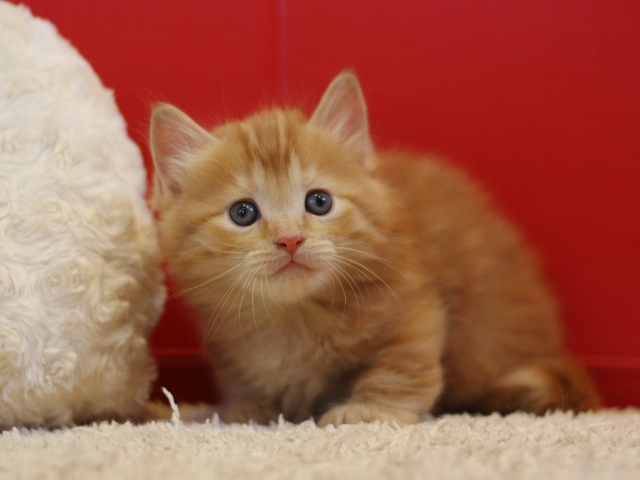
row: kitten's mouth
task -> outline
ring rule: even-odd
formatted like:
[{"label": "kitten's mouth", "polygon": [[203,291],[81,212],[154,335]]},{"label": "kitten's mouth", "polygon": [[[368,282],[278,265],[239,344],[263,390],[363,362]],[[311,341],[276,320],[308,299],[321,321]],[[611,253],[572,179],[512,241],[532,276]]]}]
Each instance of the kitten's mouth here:
[{"label": "kitten's mouth", "polygon": [[278,269],[275,273],[277,274],[281,273],[290,272],[292,273],[300,271],[301,272],[307,271],[311,271],[311,268],[307,267],[307,266],[297,262],[292,259],[282,267]]}]

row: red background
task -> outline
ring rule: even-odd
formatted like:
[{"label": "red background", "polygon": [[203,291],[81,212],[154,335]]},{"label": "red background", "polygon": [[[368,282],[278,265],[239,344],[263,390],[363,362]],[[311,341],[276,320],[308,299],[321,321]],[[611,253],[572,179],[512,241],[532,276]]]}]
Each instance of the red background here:
[{"label": "red background", "polygon": [[[391,2],[380,0],[304,2],[281,0],[150,0],[94,2],[83,0],[26,0],[35,15],[50,19],[87,59],[115,95],[133,138],[141,145],[149,165],[146,139],[150,104],[157,100],[170,101],[207,125],[248,114],[273,100],[301,105],[309,112],[332,77],[345,68],[356,68],[370,108],[372,134],[382,148],[397,145],[444,155],[467,169],[492,192],[498,205],[522,230],[543,259],[548,278],[562,303],[568,344],[590,370],[608,405],[640,405],[640,3],[635,0],[486,0],[443,0]],[[151,342],[161,370],[160,381],[182,401],[210,400],[216,395],[205,369],[200,343],[186,307],[173,298]]]}]

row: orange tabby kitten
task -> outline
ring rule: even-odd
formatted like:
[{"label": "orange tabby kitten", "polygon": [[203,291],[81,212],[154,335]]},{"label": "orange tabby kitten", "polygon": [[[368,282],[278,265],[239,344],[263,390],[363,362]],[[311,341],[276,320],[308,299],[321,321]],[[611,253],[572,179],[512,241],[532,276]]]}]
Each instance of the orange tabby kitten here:
[{"label": "orange tabby kitten", "polygon": [[224,421],[272,421],[281,413],[291,422],[317,417],[320,425],[388,420],[403,424],[416,423],[425,412],[509,412],[520,409],[541,414],[550,409],[590,410],[599,400],[584,373],[563,348],[556,309],[531,256],[512,227],[487,206],[486,198],[461,173],[427,159],[416,162],[401,154],[376,153],[370,143],[365,102],[355,75],[343,72],[331,84],[310,120],[295,111],[271,110],[206,131],[173,106],[159,105],[154,109],[151,128],[151,147],[156,167],[154,207],[160,214],[161,236],[169,268],[196,309],[225,399],[219,413]]}]

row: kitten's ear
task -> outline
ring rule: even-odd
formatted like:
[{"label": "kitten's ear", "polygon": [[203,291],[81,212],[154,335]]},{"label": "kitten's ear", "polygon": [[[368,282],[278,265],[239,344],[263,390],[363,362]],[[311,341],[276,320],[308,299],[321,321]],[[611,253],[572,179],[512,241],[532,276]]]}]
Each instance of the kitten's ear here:
[{"label": "kitten's ear", "polygon": [[162,195],[173,194],[179,194],[181,190],[181,182],[186,171],[188,160],[196,153],[211,143],[215,137],[205,130],[179,109],[168,104],[158,104],[153,108],[150,131],[150,147],[155,167],[157,184],[161,191]]},{"label": "kitten's ear", "polygon": [[356,76],[350,72],[343,72],[334,79],[325,92],[319,104],[311,118],[308,124],[336,133],[344,140],[351,143],[360,151],[362,160],[365,166],[373,168],[373,149],[369,136],[367,109],[363,94]]}]

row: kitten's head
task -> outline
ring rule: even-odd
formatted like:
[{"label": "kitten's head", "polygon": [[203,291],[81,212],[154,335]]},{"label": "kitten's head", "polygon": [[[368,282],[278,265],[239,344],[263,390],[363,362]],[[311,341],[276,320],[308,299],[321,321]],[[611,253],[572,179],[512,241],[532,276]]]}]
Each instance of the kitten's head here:
[{"label": "kitten's head", "polygon": [[293,303],[307,297],[348,288],[349,281],[375,279],[375,270],[370,264],[376,254],[375,243],[381,239],[381,213],[388,208],[386,190],[375,174],[375,159],[368,133],[366,107],[356,76],[344,72],[332,82],[313,115],[308,120],[296,111],[269,110],[239,122],[225,124],[209,133],[175,107],[161,104],[154,109],[151,128],[151,147],[156,169],[154,205],[161,215],[161,234],[170,269],[197,302],[219,302],[227,294],[229,303],[247,294],[263,296],[259,302]]}]

